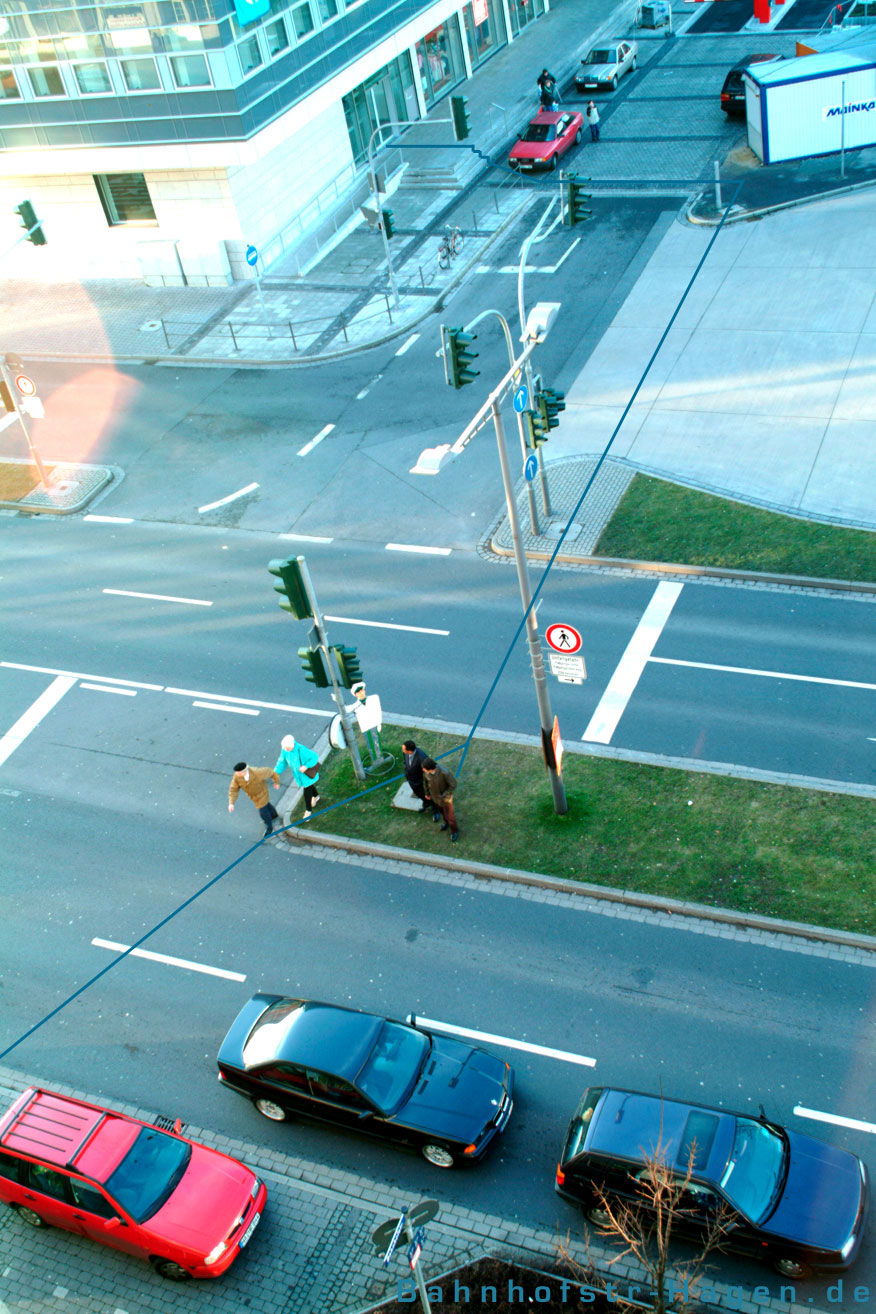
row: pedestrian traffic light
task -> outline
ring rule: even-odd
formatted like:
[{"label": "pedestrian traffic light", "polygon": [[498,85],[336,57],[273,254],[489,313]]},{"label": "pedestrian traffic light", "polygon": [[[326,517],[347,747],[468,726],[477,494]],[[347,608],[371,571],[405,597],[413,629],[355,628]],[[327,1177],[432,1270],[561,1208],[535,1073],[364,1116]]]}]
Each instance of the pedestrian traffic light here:
[{"label": "pedestrian traffic light", "polygon": [[575,174],[568,174],[564,182],[565,196],[565,203],[563,213],[563,222],[568,226],[574,226],[579,223],[592,219],[592,211],[586,206],[586,202],[591,199],[591,194],[584,190],[584,183],[590,179],[578,179]]},{"label": "pedestrian traffic light", "polygon": [[353,685],[362,680],[362,673],[356,648],[337,645],[332,647],[337,663],[341,683],[346,689],[351,689]]},{"label": "pedestrian traffic light", "polygon": [[395,231],[393,219],[393,209],[386,208],[381,211],[382,216],[383,230],[387,240],[393,236]]},{"label": "pedestrian traffic light", "polygon": [[527,410],[523,412],[524,434],[527,447],[535,450],[548,439],[548,426],[545,418],[539,410]]},{"label": "pedestrian traffic light", "polygon": [[300,647],[298,651],[298,655],[302,662],[306,680],[319,688],[328,688],[331,682],[325,666],[325,659],[321,648]]},{"label": "pedestrian traffic light", "polygon": [[300,563],[295,557],[287,559],[274,559],[269,562],[268,567],[270,573],[279,577],[279,581],[273,588],[287,600],[279,603],[281,608],[290,612],[295,618],[300,620],[312,617],[313,613],[303,581]]},{"label": "pedestrian traffic light", "polygon": [[37,219],[33,205],[30,201],[26,200],[16,207],[15,211],[20,217],[22,226],[27,232],[27,240],[35,245],[46,245],[46,239]]},{"label": "pedestrian traffic light", "polygon": [[468,99],[463,96],[452,96],[451,101],[451,110],[454,136],[456,141],[462,141],[470,135],[470,117],[467,109]]},{"label": "pedestrian traffic light", "polygon": [[558,414],[566,409],[564,398],[565,394],[556,390],[543,388],[538,396],[538,405],[542,420],[548,430],[559,426]]},{"label": "pedestrian traffic light", "polygon": [[446,379],[449,384],[458,390],[466,384],[473,382],[480,372],[469,368],[479,354],[468,349],[475,340],[477,335],[465,333],[462,328],[446,328],[442,325],[442,332]]}]

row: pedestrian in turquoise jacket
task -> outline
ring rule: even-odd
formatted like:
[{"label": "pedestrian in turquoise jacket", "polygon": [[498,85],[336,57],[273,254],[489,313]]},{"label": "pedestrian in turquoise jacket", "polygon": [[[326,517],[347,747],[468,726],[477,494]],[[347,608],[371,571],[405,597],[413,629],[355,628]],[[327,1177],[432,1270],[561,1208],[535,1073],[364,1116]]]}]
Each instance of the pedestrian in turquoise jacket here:
[{"label": "pedestrian in turquoise jacket", "polygon": [[305,809],[303,819],[309,818],[314,804],[321,800],[316,786],[319,779],[319,758],[315,751],[297,742],[292,735],[286,735],[281,742],[281,753],[274,769],[279,776],[287,767],[292,770],[295,783],[303,788]]}]

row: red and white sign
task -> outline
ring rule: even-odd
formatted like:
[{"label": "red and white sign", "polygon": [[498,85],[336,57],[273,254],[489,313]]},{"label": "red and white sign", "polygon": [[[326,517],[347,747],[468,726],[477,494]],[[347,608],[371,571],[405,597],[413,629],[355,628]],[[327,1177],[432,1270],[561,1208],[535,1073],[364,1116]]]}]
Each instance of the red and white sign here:
[{"label": "red and white sign", "polygon": [[489,14],[488,7],[488,0],[472,0],[472,13],[475,26],[479,26],[488,21]]},{"label": "red and white sign", "polygon": [[21,394],[28,397],[36,395],[36,387],[34,382],[25,374],[17,374],[14,380],[16,387]]},{"label": "red and white sign", "polygon": [[578,652],[582,645],[582,638],[580,633],[571,625],[555,623],[547,627],[545,634],[546,641],[551,648],[559,653],[572,654]]}]

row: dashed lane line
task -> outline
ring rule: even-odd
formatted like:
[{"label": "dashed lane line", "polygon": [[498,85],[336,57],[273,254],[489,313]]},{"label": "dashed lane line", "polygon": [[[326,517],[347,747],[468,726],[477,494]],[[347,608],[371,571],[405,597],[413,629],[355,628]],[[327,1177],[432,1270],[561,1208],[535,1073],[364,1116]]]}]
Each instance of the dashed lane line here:
[{"label": "dashed lane line", "polygon": [[163,601],[187,605],[212,606],[213,602],[208,600],[204,600],[168,595],[160,595],[149,593],[110,588],[106,588],[101,591],[106,594],[149,600]]},{"label": "dashed lane line", "polygon": [[452,548],[435,547],[423,545],[404,544],[396,543],[386,543],[385,550],[390,551],[409,552],[422,554],[446,556],[451,554]]},{"label": "dashed lane line", "polygon": [[137,948],[131,950],[129,945],[94,937],[91,942],[93,946],[122,953],[130,951],[130,956],[144,959],[238,982],[245,982],[246,975],[192,961]]},{"label": "dashed lane line", "polygon": [[119,695],[130,696],[136,696],[137,690],[121,687],[115,687],[83,681],[80,685],[81,688],[90,690]]},{"label": "dashed lane line", "polygon": [[476,1030],[461,1027],[416,1015],[415,1020],[416,1024],[427,1029],[432,1029],[476,1040],[500,1045],[578,1065],[592,1067],[596,1067],[596,1059],[570,1052]]},{"label": "dashed lane line", "polygon": [[204,505],[198,508],[198,512],[202,513],[219,508],[248,494],[255,490],[260,486],[256,481],[248,485],[225,497],[216,501]]},{"label": "dashed lane line", "polygon": [[318,434],[301,448],[296,454],[301,457],[306,456],[311,451],[327,436],[332,432],[335,427],[334,423],[329,423]]},{"label": "dashed lane line", "polygon": [[795,1106],[793,1112],[797,1116],[831,1124],[850,1129],[876,1134],[876,1124],[846,1117],[827,1113],[811,1109],[804,1106]]},{"label": "dashed lane line", "polygon": [[194,700],[193,706],[205,709],[257,716],[259,715],[259,710],[254,708],[241,707],[230,704],[221,704],[204,701]]},{"label": "dashed lane line", "polygon": [[383,622],[332,615],[326,614],[324,619],[332,622],[417,633],[446,637],[450,634],[449,630],[415,626],[396,623]]}]

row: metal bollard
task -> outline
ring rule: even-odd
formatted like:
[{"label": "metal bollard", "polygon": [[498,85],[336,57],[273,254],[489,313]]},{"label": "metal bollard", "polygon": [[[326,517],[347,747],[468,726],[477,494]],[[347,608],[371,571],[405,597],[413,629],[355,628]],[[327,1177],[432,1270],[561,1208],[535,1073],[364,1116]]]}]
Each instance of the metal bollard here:
[{"label": "metal bollard", "polygon": [[288,322],[292,344],[293,346],[293,350],[297,351],[297,344],[295,338],[293,326],[291,322]]}]

